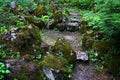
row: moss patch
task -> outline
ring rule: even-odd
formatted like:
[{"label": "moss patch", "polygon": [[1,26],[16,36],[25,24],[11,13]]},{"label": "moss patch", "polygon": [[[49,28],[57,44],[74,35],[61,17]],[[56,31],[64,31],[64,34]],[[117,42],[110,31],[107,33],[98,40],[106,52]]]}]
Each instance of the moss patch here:
[{"label": "moss patch", "polygon": [[107,65],[108,69],[108,71],[112,73],[119,73],[120,71],[120,56],[113,56],[108,63],[108,67]]},{"label": "moss patch", "polygon": [[106,54],[110,48],[110,46],[111,46],[109,42],[104,41],[100,40],[102,41],[95,41],[93,44],[92,48],[99,53],[99,56],[104,56],[104,54]]},{"label": "moss patch", "polygon": [[9,31],[8,32],[3,34],[2,36],[2,40],[1,43],[3,41],[6,46],[7,49],[11,51],[16,52],[25,53],[34,54],[34,52],[37,52],[35,51],[40,50],[40,45],[42,41],[41,42],[41,37],[39,31],[39,29],[35,26],[31,25],[27,25],[19,28],[13,28]]},{"label": "moss patch", "polygon": [[55,51],[60,52],[62,52],[64,58],[67,59],[68,62],[70,63],[74,63],[75,59],[76,59],[76,55],[74,50],[70,44],[71,43],[68,43],[65,39],[59,38],[56,42],[54,47]]},{"label": "moss patch", "polygon": [[45,6],[41,5],[39,5],[35,10],[34,14],[38,17],[42,17],[41,16],[46,14],[46,10]]},{"label": "moss patch", "polygon": [[54,55],[50,54],[46,56],[45,56],[43,60],[43,61],[40,62],[40,65],[52,68],[64,71],[65,73],[67,71],[67,67],[68,63],[66,59],[62,57],[61,57]]}]

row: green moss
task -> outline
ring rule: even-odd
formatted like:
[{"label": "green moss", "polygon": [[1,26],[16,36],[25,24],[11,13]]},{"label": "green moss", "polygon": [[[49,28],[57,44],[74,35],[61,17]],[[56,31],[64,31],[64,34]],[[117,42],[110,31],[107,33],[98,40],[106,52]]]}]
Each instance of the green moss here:
[{"label": "green moss", "polygon": [[67,67],[68,63],[66,59],[62,57],[61,57],[54,55],[50,54],[46,56],[45,56],[43,60],[43,61],[40,62],[40,65],[43,66],[49,67],[52,68],[61,70],[65,72],[67,71]]},{"label": "green moss", "polygon": [[41,28],[45,27],[45,21],[42,20],[38,17],[34,16],[34,17],[31,15],[26,15],[25,18],[28,22],[33,24],[39,28],[39,29],[43,29]]},{"label": "green moss", "polygon": [[120,71],[120,56],[111,56],[113,57],[109,60],[108,64],[107,68],[108,66],[108,71],[112,73],[119,73]]},{"label": "green moss", "polygon": [[34,17],[31,15],[28,14],[24,16],[26,20],[30,23],[34,23]]},{"label": "green moss", "polygon": [[42,79],[41,72],[38,70],[39,71],[32,74],[31,75],[27,67],[23,65],[21,68],[22,69],[21,72],[15,75],[14,78],[18,80],[41,80]]},{"label": "green moss", "polygon": [[113,47],[111,47],[108,52],[107,54],[108,54],[106,58],[107,66],[108,71],[114,74],[116,75],[114,76],[119,75],[120,75],[119,73],[120,71],[120,57],[119,52],[120,54],[119,49],[117,49]]},{"label": "green moss", "polygon": [[111,46],[109,42],[104,41],[100,40],[102,41],[95,41],[92,46],[93,49],[99,53],[99,56],[103,56],[107,53],[110,48],[110,46]]},{"label": "green moss", "polygon": [[23,8],[23,7],[19,5],[19,6],[14,9],[16,10],[13,10],[14,15],[15,14],[19,14],[21,12],[22,14]]},{"label": "green moss", "polygon": [[9,31],[6,33],[4,33],[2,37],[6,36],[8,36],[3,39],[4,43],[5,44],[7,49],[14,52],[19,52],[23,54],[27,53],[28,54],[34,54],[35,51],[40,50],[40,47],[39,47],[42,41],[41,38],[39,30],[36,26],[31,25],[27,25],[19,28],[14,28]]},{"label": "green moss", "polygon": [[58,11],[58,8],[54,6],[52,6],[49,8],[49,12],[54,13]]},{"label": "green moss", "polygon": [[42,17],[41,16],[46,14],[46,10],[45,6],[41,5],[39,5],[35,10],[34,14],[38,17]]},{"label": "green moss", "polygon": [[58,12],[53,13],[52,18],[56,21],[61,21],[63,18],[64,17],[62,13],[57,11]]},{"label": "green moss", "polygon": [[94,41],[93,35],[92,37],[91,34],[85,34],[84,36],[83,34],[82,43],[82,48],[85,50],[87,50],[91,48]]},{"label": "green moss", "polygon": [[86,21],[82,21],[81,24],[81,28],[80,29],[82,33],[86,33],[86,31],[91,30],[92,30],[90,26],[88,26],[88,22]]},{"label": "green moss", "polygon": [[15,75],[15,78],[19,80],[30,80],[28,77],[29,72],[27,68],[24,66],[22,66],[22,69],[20,73]]},{"label": "green moss", "polygon": [[0,35],[0,44],[3,44],[2,35]]},{"label": "green moss", "polygon": [[70,42],[69,44],[66,40],[59,38],[56,42],[54,47],[55,51],[60,52],[62,52],[64,58],[67,59],[68,62],[70,63],[74,63],[75,59],[76,59],[76,55],[74,50],[70,44]]}]

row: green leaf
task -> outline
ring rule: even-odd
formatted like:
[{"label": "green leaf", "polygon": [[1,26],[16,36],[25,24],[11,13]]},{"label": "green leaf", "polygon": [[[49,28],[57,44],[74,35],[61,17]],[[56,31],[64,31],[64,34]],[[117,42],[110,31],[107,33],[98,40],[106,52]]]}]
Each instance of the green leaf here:
[{"label": "green leaf", "polygon": [[6,70],[6,74],[10,73],[10,70]]},{"label": "green leaf", "polygon": [[0,74],[0,79],[3,79],[4,77],[4,76]]},{"label": "green leaf", "polygon": [[5,73],[5,70],[0,71],[3,73]]},{"label": "green leaf", "polygon": [[36,57],[36,59],[41,59],[42,57],[41,53],[40,55],[39,53]]}]

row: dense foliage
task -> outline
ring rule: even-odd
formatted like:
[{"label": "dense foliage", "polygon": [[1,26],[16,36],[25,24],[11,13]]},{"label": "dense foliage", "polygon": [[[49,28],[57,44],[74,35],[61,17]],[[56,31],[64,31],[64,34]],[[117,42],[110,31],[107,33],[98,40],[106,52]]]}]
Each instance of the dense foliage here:
[{"label": "dense foliage", "polygon": [[0,62],[0,80],[3,79],[4,79],[4,75],[7,74],[9,74],[11,72],[6,68],[4,63]]},{"label": "dense foliage", "polygon": [[[119,38],[120,30],[120,14],[119,16],[120,12],[120,4],[118,0],[96,0],[94,1],[95,3],[93,13],[88,12],[85,14],[88,14],[84,16],[86,17],[89,16],[89,18],[85,18],[85,20],[87,20],[91,27],[91,23],[93,28],[98,28],[98,31],[101,31],[105,33],[103,36],[105,36],[102,39],[102,40],[110,42],[111,46],[108,51],[107,54],[108,52],[108,58],[105,58],[108,60],[104,60],[107,65],[110,65],[107,67],[109,68],[109,66],[110,66],[118,64],[116,68],[117,69],[111,72],[117,73],[116,72],[120,73],[118,72],[120,72],[120,67],[119,69],[120,62],[115,60],[114,56],[115,57],[116,56],[120,56],[120,47],[119,49],[120,45],[119,46],[120,42],[120,36]],[[93,14],[93,18],[92,16]]]}]

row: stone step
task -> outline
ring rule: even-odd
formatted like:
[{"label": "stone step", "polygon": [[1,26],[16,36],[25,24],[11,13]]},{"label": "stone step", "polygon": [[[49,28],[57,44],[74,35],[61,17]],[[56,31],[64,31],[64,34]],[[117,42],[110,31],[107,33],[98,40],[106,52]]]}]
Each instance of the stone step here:
[{"label": "stone step", "polygon": [[81,15],[77,12],[75,12],[69,11],[69,14],[74,16],[78,16]]}]

